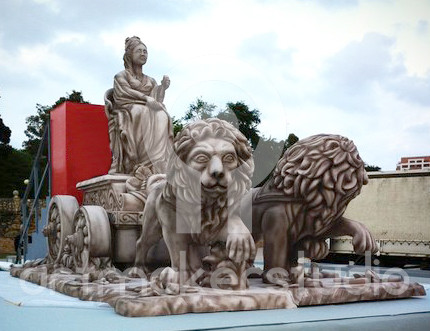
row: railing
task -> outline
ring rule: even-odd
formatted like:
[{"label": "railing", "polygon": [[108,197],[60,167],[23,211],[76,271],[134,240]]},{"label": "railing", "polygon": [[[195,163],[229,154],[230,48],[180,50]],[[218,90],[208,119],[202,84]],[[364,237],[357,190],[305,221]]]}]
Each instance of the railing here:
[{"label": "railing", "polygon": [[[27,187],[21,201],[22,221],[23,226],[19,243],[19,247],[23,248],[24,261],[26,258],[28,243],[28,232],[33,215],[35,220],[36,230],[38,232],[39,216],[39,201],[46,179],[48,182],[47,196],[51,196],[51,165],[50,142],[50,121],[48,119],[36,156],[33,163],[32,169]],[[41,160],[45,158],[43,154],[45,146],[47,147],[47,161],[39,180]],[[29,204],[27,203],[32,192],[34,193],[33,201]],[[18,249],[17,256],[17,260],[21,260],[21,249]]]}]

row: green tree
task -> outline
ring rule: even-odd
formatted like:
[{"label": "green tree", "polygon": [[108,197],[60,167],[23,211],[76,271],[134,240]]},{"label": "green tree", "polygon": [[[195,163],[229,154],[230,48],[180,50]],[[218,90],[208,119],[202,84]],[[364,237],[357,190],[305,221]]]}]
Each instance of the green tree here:
[{"label": "green tree", "polygon": [[382,169],[378,166],[373,165],[369,165],[365,163],[365,170],[368,172],[374,172],[379,171]]},{"label": "green tree", "polygon": [[174,137],[183,129],[184,125],[181,119],[177,119],[173,116],[172,115],[172,119],[173,131]]},{"label": "green tree", "polygon": [[220,112],[215,105],[202,100],[201,98],[197,98],[195,102],[190,105],[188,110],[184,117],[180,120],[173,119],[174,129],[175,134],[183,128],[184,124],[197,120],[215,117],[227,121],[239,129],[249,141],[254,150],[255,149],[260,138],[257,127],[260,123],[260,113],[257,109],[252,110],[243,102],[230,102],[226,104],[226,108]]},{"label": "green tree", "polygon": [[284,148],[284,152],[298,141],[299,141],[299,139],[294,133],[290,133],[286,141],[285,140]]},{"label": "green tree", "polygon": [[11,135],[11,131],[9,127],[5,125],[2,118],[0,116],[0,143],[5,144],[9,144]]},{"label": "green tree", "polygon": [[216,107],[214,104],[210,104],[204,101],[200,98],[197,98],[195,102],[195,103],[190,104],[189,108],[187,112],[183,118],[187,123],[198,120],[203,119],[214,117],[214,113],[216,109]]},{"label": "green tree", "polygon": [[9,144],[10,140],[11,132],[10,128],[4,124],[3,120],[0,116],[0,158],[4,158],[10,154],[12,150],[12,148]]},{"label": "green tree", "polygon": [[64,97],[59,98],[52,106],[43,106],[39,104],[36,105],[37,114],[30,116],[26,118],[27,129],[25,130],[25,134],[28,139],[23,142],[23,148],[29,153],[33,156],[35,156],[37,152],[39,146],[45,129],[45,125],[49,118],[49,114],[51,110],[66,101],[74,102],[79,103],[87,103],[89,102],[84,100],[81,92],[79,91],[72,90],[72,93],[68,94]]},{"label": "green tree", "polygon": [[32,165],[32,159],[31,155],[24,151],[17,150],[11,147],[10,153],[4,157],[0,157],[0,198],[11,198],[13,190],[18,190],[22,195],[26,188],[26,186],[23,181],[28,178],[30,174]]},{"label": "green tree", "polygon": [[260,134],[257,126],[261,123],[260,116],[260,112],[256,109],[250,110],[248,106],[243,102],[238,102],[234,103],[230,102],[226,104],[226,109],[218,114],[217,117],[233,124],[234,125],[236,124],[238,128],[245,136],[249,141],[253,149],[255,149],[258,143],[260,138]]}]

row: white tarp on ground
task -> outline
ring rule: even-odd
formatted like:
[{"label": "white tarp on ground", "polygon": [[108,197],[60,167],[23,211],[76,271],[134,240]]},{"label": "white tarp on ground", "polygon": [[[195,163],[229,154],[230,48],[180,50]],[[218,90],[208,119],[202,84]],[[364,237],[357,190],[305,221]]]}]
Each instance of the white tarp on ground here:
[{"label": "white tarp on ground", "polygon": [[[316,327],[321,330],[331,330],[336,327],[341,329],[356,330],[363,330],[363,323],[369,323],[374,328],[384,329],[384,326],[390,325],[390,330],[425,329],[430,322],[430,296],[407,299],[307,307],[303,307],[296,309],[284,309],[253,311],[190,314],[154,317],[132,318],[126,318],[114,313],[113,309],[104,303],[92,302],[85,302],[10,276],[8,272],[0,272],[0,306],[0,316],[7,316],[7,319],[0,318],[0,330],[23,330],[38,325],[45,331],[58,331],[59,326],[64,331],[81,329],[104,330],[138,330],[142,329],[157,330],[181,330],[239,328],[249,327],[254,330],[269,329],[282,329],[287,326],[308,327],[312,330]],[[430,292],[429,278],[426,278],[425,291]]]},{"label": "white tarp on ground", "polygon": [[10,262],[0,261],[0,271],[9,271],[11,266],[12,265],[14,265]]},{"label": "white tarp on ground", "polygon": [[106,303],[87,301],[81,301],[80,299],[68,296],[44,287],[13,277],[12,278],[8,272],[0,272],[0,297],[11,303],[19,306],[38,307],[63,307],[82,308],[113,309]]}]

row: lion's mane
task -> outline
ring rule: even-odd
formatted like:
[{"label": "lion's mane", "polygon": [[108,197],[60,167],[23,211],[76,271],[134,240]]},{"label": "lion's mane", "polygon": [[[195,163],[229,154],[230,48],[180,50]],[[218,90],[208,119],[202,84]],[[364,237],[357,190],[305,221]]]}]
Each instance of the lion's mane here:
[{"label": "lion's mane", "polygon": [[288,204],[286,210],[294,221],[291,228],[292,237],[298,239],[309,229],[314,236],[322,235],[341,217],[350,201],[359,194],[363,184],[367,179],[363,162],[360,157],[356,147],[352,141],[339,135],[326,135],[322,134],[312,136],[299,141],[287,150],[279,161],[274,171],[272,185],[283,192],[286,197],[292,201],[300,202]]},{"label": "lion's mane", "polygon": [[[254,168],[252,150],[246,138],[239,130],[229,123],[215,118],[206,120],[199,120],[188,125],[175,137],[173,148],[174,152],[170,156],[167,167],[167,183],[163,191],[163,198],[173,204],[176,204],[177,212],[192,214],[201,213],[201,234],[194,236],[196,241],[208,241],[210,236],[215,235],[224,226],[228,216],[229,208],[238,205],[243,194],[251,188],[251,179]],[[220,196],[215,200],[205,196],[200,186],[200,180],[192,180],[193,176],[200,176],[186,164],[188,156],[198,142],[210,138],[220,139],[230,142],[234,147],[238,157],[239,165],[232,173],[232,181],[228,189],[228,193]],[[200,224],[190,224],[192,229],[198,228]],[[183,210],[177,210],[182,206]],[[189,220],[195,220],[191,216]],[[178,200],[182,203],[177,204]]]}]

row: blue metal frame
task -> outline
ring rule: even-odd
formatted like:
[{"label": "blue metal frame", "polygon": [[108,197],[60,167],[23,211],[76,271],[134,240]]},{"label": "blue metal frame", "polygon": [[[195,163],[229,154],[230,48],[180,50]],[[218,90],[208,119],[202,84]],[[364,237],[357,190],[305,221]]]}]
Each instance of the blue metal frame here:
[{"label": "blue metal frame", "polygon": [[[34,214],[36,227],[36,231],[38,231],[39,217],[39,200],[46,178],[48,181],[48,196],[51,196],[51,167],[50,134],[50,120],[48,119],[36,156],[33,163],[32,169],[27,187],[21,201],[22,221],[22,229],[19,243],[19,247],[23,247],[24,260],[26,259],[28,244],[28,232],[33,214]],[[40,162],[43,157],[43,150],[46,144],[47,148],[47,163],[43,170],[42,176],[39,178]],[[34,199],[30,206],[28,206],[27,202],[32,191],[34,194]],[[18,249],[17,256],[17,261],[21,260],[21,249]]]}]

